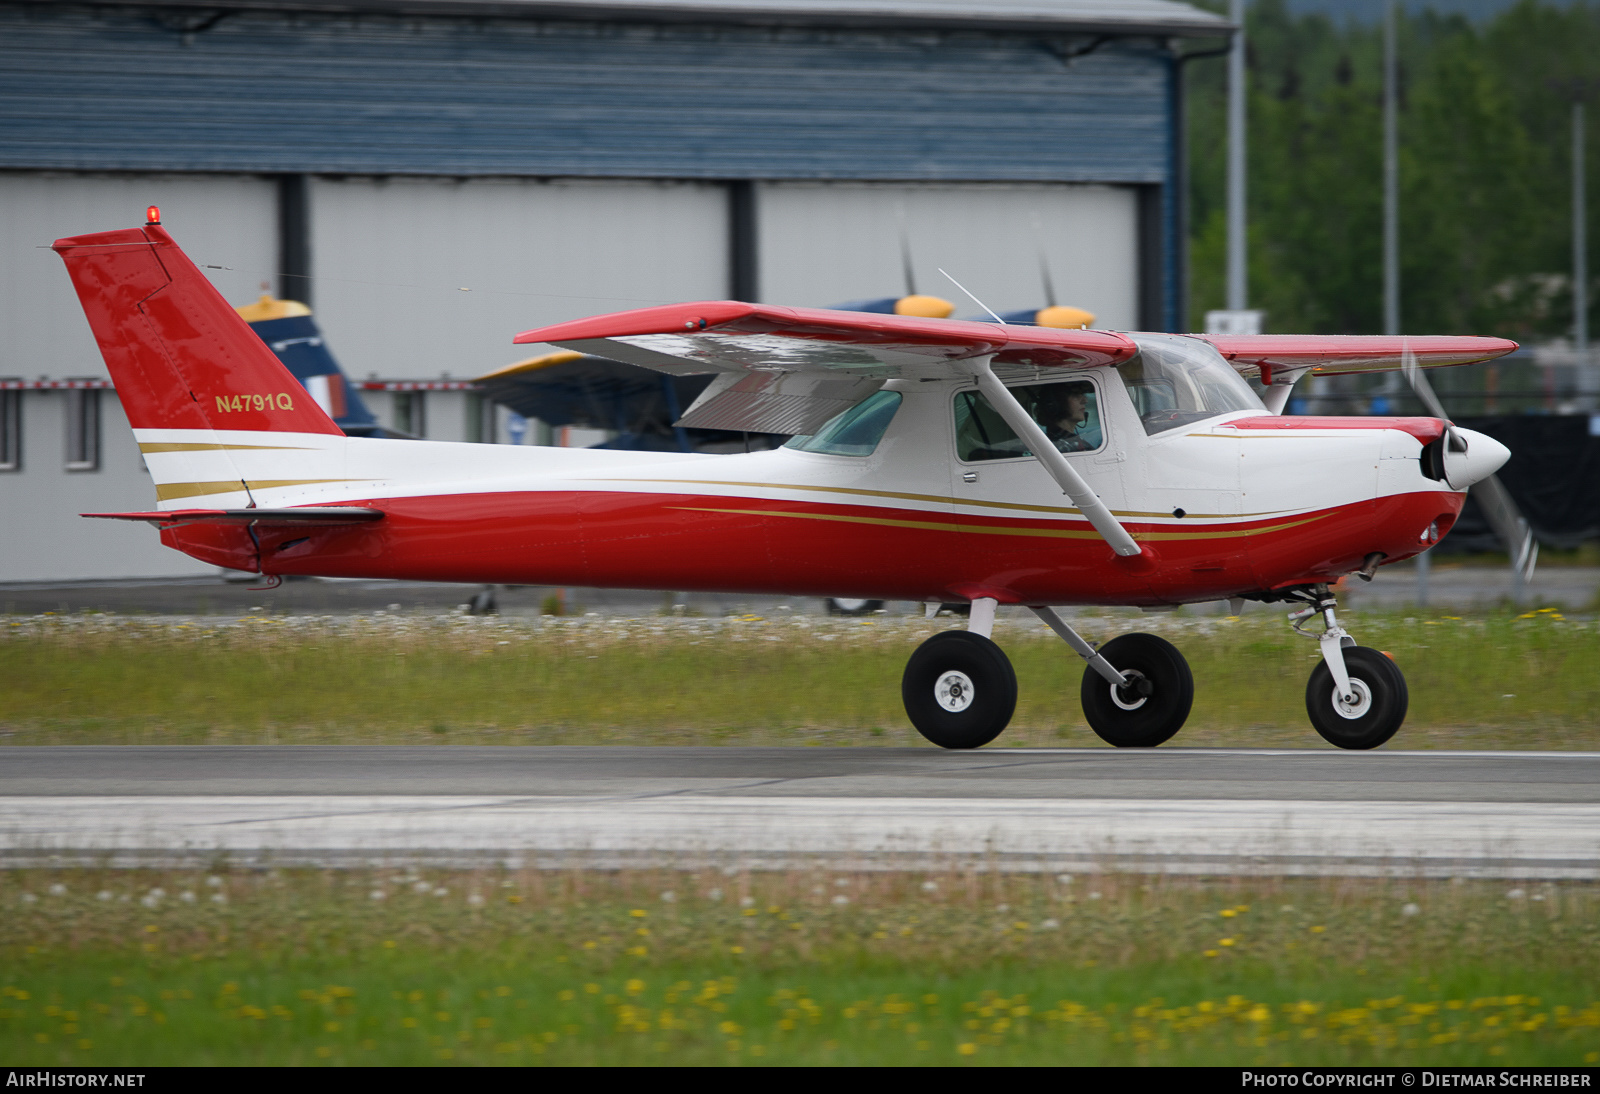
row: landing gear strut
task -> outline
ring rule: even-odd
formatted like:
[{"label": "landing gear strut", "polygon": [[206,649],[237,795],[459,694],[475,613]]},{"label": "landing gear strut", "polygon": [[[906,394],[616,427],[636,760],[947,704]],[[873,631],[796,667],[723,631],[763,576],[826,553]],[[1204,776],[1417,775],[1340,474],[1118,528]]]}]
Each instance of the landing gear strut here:
[{"label": "landing gear strut", "polygon": [[[1386,654],[1356,645],[1354,640],[1338,623],[1335,615],[1336,599],[1324,584],[1294,594],[1308,606],[1288,616],[1296,633],[1319,642],[1322,659],[1312,673],[1306,689],[1307,712],[1314,727],[1324,739],[1340,748],[1358,750],[1373,749],[1389,740],[1402,725],[1407,711],[1408,694],[1403,674]],[[1320,613],[1325,626],[1321,635],[1305,630],[1301,623]]]},{"label": "landing gear strut", "polygon": [[1191,711],[1194,691],[1193,679],[1184,657],[1172,644],[1156,635],[1137,633],[1122,635],[1097,650],[1084,640],[1050,608],[1034,606],[1033,612],[1069,644],[1087,663],[1079,691],[1086,720],[1101,739],[1117,747],[1152,747],[1167,741],[1181,729]]}]

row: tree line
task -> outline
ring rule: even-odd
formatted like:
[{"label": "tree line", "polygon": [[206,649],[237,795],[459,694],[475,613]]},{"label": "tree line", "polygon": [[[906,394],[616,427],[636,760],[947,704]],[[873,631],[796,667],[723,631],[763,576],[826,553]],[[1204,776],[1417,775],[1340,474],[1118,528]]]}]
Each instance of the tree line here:
[{"label": "tree line", "polygon": [[[1588,81],[1589,236],[1600,235],[1600,169],[1595,117],[1600,111],[1600,8],[1581,1],[1566,7],[1524,0],[1484,22],[1426,11],[1399,20],[1401,313],[1404,332],[1497,335],[1528,341],[1570,334],[1574,317],[1571,278],[1571,106],[1574,82]],[[1251,306],[1265,310],[1266,331],[1358,334],[1382,331],[1382,27],[1289,12],[1283,0],[1254,0],[1247,14],[1249,286]],[[1187,65],[1190,166],[1190,326],[1224,303],[1225,236],[1226,64],[1222,58]],[[1596,287],[1590,286],[1590,329],[1595,330]],[[1225,11],[1221,0],[1203,0],[1202,6]]]}]

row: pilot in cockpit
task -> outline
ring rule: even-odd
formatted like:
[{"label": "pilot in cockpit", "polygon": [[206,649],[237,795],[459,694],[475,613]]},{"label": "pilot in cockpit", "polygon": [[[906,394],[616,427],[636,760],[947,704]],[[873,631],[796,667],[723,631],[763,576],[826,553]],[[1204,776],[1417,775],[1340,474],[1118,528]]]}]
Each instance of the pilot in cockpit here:
[{"label": "pilot in cockpit", "polygon": [[1091,423],[1090,401],[1092,397],[1092,387],[1087,383],[1074,382],[1039,386],[1034,415],[1048,437],[1061,452],[1088,451],[1098,446],[1097,430]]}]

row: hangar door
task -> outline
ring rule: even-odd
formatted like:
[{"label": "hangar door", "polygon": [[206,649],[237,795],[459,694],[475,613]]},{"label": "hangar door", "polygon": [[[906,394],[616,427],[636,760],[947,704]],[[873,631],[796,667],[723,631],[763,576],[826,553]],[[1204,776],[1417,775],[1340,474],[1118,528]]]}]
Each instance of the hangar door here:
[{"label": "hangar door", "polygon": [[726,297],[728,280],[727,190],[716,183],[654,181],[499,178],[464,179],[347,177],[314,179],[311,191],[313,306],[331,346],[353,378],[469,379],[539,351],[511,344],[518,331],[589,315],[672,302]]},{"label": "hangar door", "polygon": [[229,301],[238,305],[254,299],[262,284],[275,282],[277,251],[275,189],[270,179],[241,175],[78,174],[74,173],[0,173],[0,282],[0,327],[6,332],[0,374],[30,378],[105,377],[105,368],[61,259],[46,248],[58,237],[141,226],[148,205],[162,207],[164,224]]},{"label": "hangar door", "polygon": [[[47,246],[59,237],[140,226],[148,205],[160,205],[166,227],[230,302],[245,303],[276,278],[277,246],[275,191],[272,181],[248,175],[189,175],[8,172],[0,175],[0,326],[0,377],[32,382],[107,378],[107,370],[62,262]],[[0,472],[0,581],[129,578],[212,573],[216,570],[162,546],[153,530],[143,525],[79,518],[78,513],[147,509],[155,503],[154,491],[113,391],[72,392],[45,388],[11,393],[14,458]]]},{"label": "hangar door", "polygon": [[765,302],[803,306],[820,306],[907,293],[903,254],[909,252],[915,290],[952,300],[958,317],[974,317],[980,311],[937,271],[941,266],[998,313],[1046,306],[1045,278],[1052,282],[1058,303],[1094,311],[1098,328],[1135,329],[1138,324],[1138,193],[1131,187],[1065,184],[896,184],[817,182],[762,183],[757,197],[760,294]]}]

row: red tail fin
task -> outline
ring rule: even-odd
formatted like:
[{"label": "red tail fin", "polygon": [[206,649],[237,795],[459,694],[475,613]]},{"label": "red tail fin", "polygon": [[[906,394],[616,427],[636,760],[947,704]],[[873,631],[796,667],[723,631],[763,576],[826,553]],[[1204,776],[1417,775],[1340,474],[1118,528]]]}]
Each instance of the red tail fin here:
[{"label": "red tail fin", "polygon": [[340,430],[158,224],[145,227],[60,239],[52,247],[63,257],[131,425],[136,429],[208,429],[341,434]]}]

